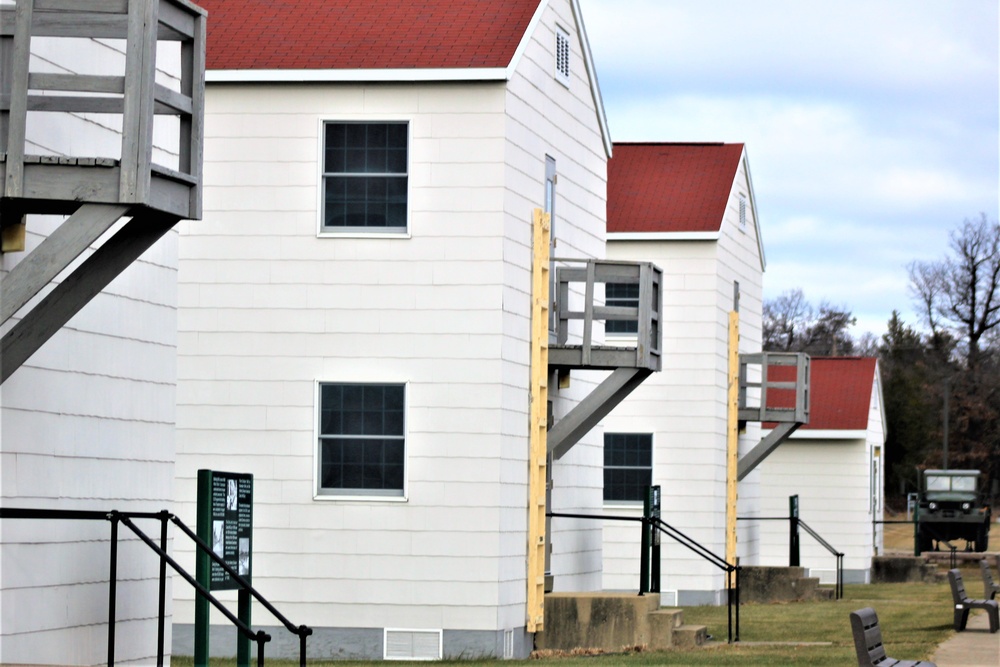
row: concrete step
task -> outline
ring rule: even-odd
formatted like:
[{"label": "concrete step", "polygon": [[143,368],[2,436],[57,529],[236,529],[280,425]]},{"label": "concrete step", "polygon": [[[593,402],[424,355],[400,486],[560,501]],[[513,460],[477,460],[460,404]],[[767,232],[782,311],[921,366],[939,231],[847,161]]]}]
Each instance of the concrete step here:
[{"label": "concrete step", "polygon": [[819,586],[819,579],[815,577],[806,577],[804,567],[745,566],[740,578],[741,589],[740,594],[741,603],[750,602],[764,603],[800,601],[819,599],[827,599],[824,593],[817,593]]},{"label": "concrete step", "polygon": [[673,636],[673,648],[681,649],[698,647],[704,645],[707,641],[707,627],[703,625],[682,625],[674,629]]},{"label": "concrete step", "polygon": [[834,600],[835,598],[836,592],[835,588],[827,587],[818,587],[814,593],[814,599],[819,600]]},{"label": "concrete step", "polygon": [[647,614],[650,628],[650,634],[649,649],[654,650],[666,650],[674,647],[675,640],[674,635],[675,631],[683,625],[683,611],[679,609],[662,608]]}]

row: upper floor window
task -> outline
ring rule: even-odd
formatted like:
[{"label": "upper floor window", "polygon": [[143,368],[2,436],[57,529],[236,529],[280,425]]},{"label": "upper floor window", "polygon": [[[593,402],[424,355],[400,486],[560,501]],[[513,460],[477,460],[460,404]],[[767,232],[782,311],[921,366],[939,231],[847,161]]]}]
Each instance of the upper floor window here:
[{"label": "upper floor window", "polygon": [[402,496],[404,487],[405,451],[405,386],[401,384],[368,384],[322,383],[319,387],[318,464],[319,495],[367,495]]},{"label": "upper floor window", "polygon": [[[607,283],[605,287],[605,302],[607,307],[622,307],[639,308],[639,283]],[[638,334],[638,320],[606,320],[606,333],[613,334]]]},{"label": "upper floor window", "polygon": [[404,122],[329,122],[324,124],[323,205],[322,231],[387,232],[405,232],[407,227],[408,163],[408,125]]},{"label": "upper floor window", "polygon": [[747,213],[747,200],[745,195],[741,194],[739,196],[739,226],[741,230],[746,228],[747,218],[746,211]]},{"label": "upper floor window", "polygon": [[622,433],[604,433],[604,501],[642,502],[652,481],[652,434]]},{"label": "upper floor window", "polygon": [[568,32],[557,25],[556,29],[555,58],[555,78],[564,84],[569,86],[570,78],[570,37]]}]

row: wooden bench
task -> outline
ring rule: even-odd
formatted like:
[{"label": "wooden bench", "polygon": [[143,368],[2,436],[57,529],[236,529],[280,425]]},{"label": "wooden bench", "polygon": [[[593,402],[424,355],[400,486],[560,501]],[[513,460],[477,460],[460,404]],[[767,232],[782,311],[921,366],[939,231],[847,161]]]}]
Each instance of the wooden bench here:
[{"label": "wooden bench", "polygon": [[947,572],[953,596],[954,608],[954,627],[956,631],[965,630],[970,610],[975,609],[985,609],[989,618],[989,631],[993,633],[1000,629],[1000,610],[997,600],[975,599],[970,599],[966,594],[962,577],[958,569],[952,569]]},{"label": "wooden bench", "polygon": [[993,581],[988,562],[985,558],[980,561],[980,567],[982,575],[984,587],[984,598],[991,600],[995,598],[996,594],[1000,591],[1000,585]]},{"label": "wooden bench", "polygon": [[910,661],[898,660],[887,656],[883,646],[882,637],[877,615],[873,608],[867,607],[850,613],[850,618],[859,667],[936,667],[935,663],[924,661]]}]

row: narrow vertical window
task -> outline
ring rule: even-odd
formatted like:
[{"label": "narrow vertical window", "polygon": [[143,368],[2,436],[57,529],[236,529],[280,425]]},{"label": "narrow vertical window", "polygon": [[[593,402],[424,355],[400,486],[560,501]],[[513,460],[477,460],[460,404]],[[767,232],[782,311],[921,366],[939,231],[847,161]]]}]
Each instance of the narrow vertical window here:
[{"label": "narrow vertical window", "polygon": [[555,57],[555,78],[568,87],[570,80],[570,40],[569,33],[557,25],[556,30]]},{"label": "narrow vertical window", "polygon": [[647,489],[652,483],[652,434],[620,433],[604,433],[604,501],[642,502]]},{"label": "narrow vertical window", "polygon": [[555,258],[556,238],[555,212],[556,190],[556,162],[553,157],[546,155],[545,185],[544,200],[544,211],[550,215],[550,266],[549,279],[550,296],[549,300],[550,306],[549,328],[550,332],[556,332],[558,325],[557,297],[556,290],[557,285],[555,265],[551,258]]},{"label": "narrow vertical window", "polygon": [[322,231],[354,231],[405,232],[407,228],[408,164],[408,125],[402,122],[386,123],[332,122],[325,124],[323,178],[324,197]]},{"label": "narrow vertical window", "polygon": [[739,226],[741,230],[745,230],[747,221],[746,219],[747,203],[746,196],[740,193],[739,198]]}]

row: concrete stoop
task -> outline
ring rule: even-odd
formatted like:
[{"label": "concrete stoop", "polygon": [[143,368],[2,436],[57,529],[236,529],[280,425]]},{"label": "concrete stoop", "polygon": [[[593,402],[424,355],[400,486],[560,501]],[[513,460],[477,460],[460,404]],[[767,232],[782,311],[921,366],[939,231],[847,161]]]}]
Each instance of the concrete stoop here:
[{"label": "concrete stoop", "polygon": [[896,583],[913,582],[936,583],[946,579],[947,574],[939,570],[937,563],[923,556],[877,556],[872,559],[872,581],[878,583]]},{"label": "concrete stoop", "polygon": [[541,650],[598,649],[609,652],[617,652],[641,646],[653,650],[661,650],[699,646],[706,642],[707,634],[705,626],[684,625],[681,609],[659,609],[660,597],[655,593],[640,596],[634,593],[597,593],[550,593],[545,595],[545,630],[535,634],[535,648]]},{"label": "concrete stoop", "polygon": [[818,577],[805,577],[805,568],[799,567],[743,566],[740,576],[740,602],[766,603],[823,600],[833,599],[833,590],[828,588],[820,588]]}]

